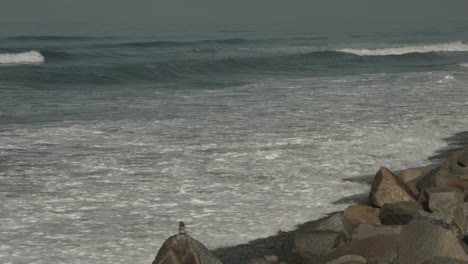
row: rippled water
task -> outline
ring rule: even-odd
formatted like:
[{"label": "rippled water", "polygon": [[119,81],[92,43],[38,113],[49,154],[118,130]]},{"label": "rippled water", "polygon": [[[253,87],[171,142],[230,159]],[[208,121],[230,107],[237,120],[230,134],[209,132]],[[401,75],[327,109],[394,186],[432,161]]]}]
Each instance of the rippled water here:
[{"label": "rippled water", "polygon": [[0,43],[0,210],[0,258],[4,263],[150,263],[165,238],[176,232],[178,220],[185,221],[191,234],[211,248],[243,242],[293,228],[295,224],[320,217],[329,212],[342,209],[345,205],[332,203],[343,197],[367,192],[369,187],[356,183],[342,182],[342,178],[373,174],[383,165],[395,170],[429,164],[426,158],[447,144],[443,138],[467,129],[466,101],[468,52],[466,28],[413,28],[382,30],[305,29],[301,28],[232,30],[215,28],[179,29],[142,27],[102,31],[83,28],[72,32],[54,28],[33,33],[22,28],[2,32]]}]

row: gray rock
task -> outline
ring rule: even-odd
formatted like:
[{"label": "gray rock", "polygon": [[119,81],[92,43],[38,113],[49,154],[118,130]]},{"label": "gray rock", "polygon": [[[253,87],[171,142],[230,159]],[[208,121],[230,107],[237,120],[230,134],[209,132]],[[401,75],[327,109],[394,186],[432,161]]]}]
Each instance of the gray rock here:
[{"label": "gray rock", "polygon": [[468,257],[456,236],[450,231],[428,221],[420,220],[414,220],[402,228],[398,244],[398,256],[400,264],[414,264],[421,263],[432,260],[435,256],[449,257],[465,261],[468,261]]},{"label": "gray rock", "polygon": [[420,210],[423,210],[423,208],[418,202],[410,201],[403,201],[405,202],[392,203],[388,203],[382,206],[380,210],[379,217],[382,224],[387,225],[404,225],[408,223],[412,220],[414,215]]},{"label": "gray rock", "polygon": [[203,244],[194,239],[188,235],[183,235],[179,234],[168,238],[160,249],[155,259],[151,264],[222,264]]},{"label": "gray rock", "polygon": [[416,199],[413,193],[405,183],[389,170],[385,168],[381,168],[377,173],[375,177],[371,187],[371,191],[369,197],[370,204],[377,207],[381,207],[386,203],[393,203],[403,201],[415,201]]}]

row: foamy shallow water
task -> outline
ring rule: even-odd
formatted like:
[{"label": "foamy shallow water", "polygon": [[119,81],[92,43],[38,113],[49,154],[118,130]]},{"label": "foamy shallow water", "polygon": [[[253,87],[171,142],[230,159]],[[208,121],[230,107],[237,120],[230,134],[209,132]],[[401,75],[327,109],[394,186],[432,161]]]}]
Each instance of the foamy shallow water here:
[{"label": "foamy shallow water", "polygon": [[467,62],[466,27],[345,29],[321,28],[291,29],[250,27],[246,30],[234,31],[206,27],[184,29],[157,27],[73,28],[68,25],[58,29],[31,27],[34,32],[23,32],[20,27],[8,27],[0,33],[0,129],[0,263],[150,263],[165,239],[176,232],[179,219],[185,221],[191,234],[211,248],[232,245],[294,228],[296,224],[315,219],[347,206],[333,202],[347,196],[367,193],[370,187],[358,183],[342,182],[343,178],[373,175],[382,165],[394,170],[428,165],[426,158],[448,145],[444,138],[465,130],[468,124],[466,113]]},{"label": "foamy shallow water", "polygon": [[[442,139],[466,128],[468,123],[465,111],[468,103],[465,99],[466,77],[457,72],[369,74],[356,76],[299,78],[293,79],[268,79],[252,84],[232,87],[228,89],[197,91],[174,91],[162,97],[156,93],[137,100],[123,98],[119,101],[105,101],[105,109],[123,105],[128,109],[154,112],[153,118],[51,123],[46,126],[18,124],[1,129],[0,157],[4,157],[0,173],[2,204],[0,258],[6,263],[129,263],[142,263],[151,261],[164,240],[177,231],[177,220],[185,221],[191,234],[211,248],[236,244],[272,234],[279,230],[289,230],[299,223],[318,218],[327,213],[342,209],[347,205],[331,203],[343,197],[367,192],[369,187],[358,183],[341,182],[342,178],[373,174],[382,166],[397,169],[427,165],[426,157],[447,144]],[[163,104],[169,109],[178,109],[170,119],[157,114]]]}]

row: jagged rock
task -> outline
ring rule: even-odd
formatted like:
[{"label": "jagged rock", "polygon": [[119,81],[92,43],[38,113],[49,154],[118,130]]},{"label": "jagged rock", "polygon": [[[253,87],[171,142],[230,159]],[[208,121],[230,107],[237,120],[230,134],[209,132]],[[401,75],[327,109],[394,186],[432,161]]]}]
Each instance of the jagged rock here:
[{"label": "jagged rock", "polygon": [[322,263],[326,260],[325,256],[335,248],[345,243],[346,238],[343,232],[338,232],[322,230],[313,230],[311,231],[297,231],[289,234],[283,245],[280,260],[284,260],[290,264],[301,263]]},{"label": "jagged rock", "polygon": [[188,235],[183,235],[179,234],[169,237],[160,249],[155,259],[151,264],[222,264],[203,244],[194,239]]},{"label": "jagged rock", "polygon": [[361,223],[354,231],[352,237],[352,241],[367,239],[376,236],[394,236],[394,235],[398,236],[402,230],[402,226],[396,225],[376,225],[364,223]]},{"label": "jagged rock", "polygon": [[271,264],[275,262],[270,262],[268,261],[264,258],[258,258],[250,260],[246,263],[249,264]]},{"label": "jagged rock", "polygon": [[442,211],[446,209],[453,204],[462,203],[464,202],[464,193],[458,189],[454,188],[428,188],[423,190],[426,197],[429,209],[433,212]]},{"label": "jagged rock", "polygon": [[349,240],[353,231],[353,226],[350,222],[346,217],[344,217],[343,213],[339,212],[332,215],[317,222],[313,225],[307,226],[299,230],[301,230],[301,231],[324,230],[329,231],[340,232],[344,234],[346,236],[346,240]]},{"label": "jagged rock", "polygon": [[351,243],[347,247],[345,251],[346,254],[357,255],[364,257],[370,263],[385,261],[390,262],[394,261],[397,257],[398,238],[403,226],[377,225],[362,223],[354,230]]},{"label": "jagged rock", "polygon": [[380,207],[387,203],[393,203],[403,201],[415,201],[416,199],[415,195],[412,192],[398,177],[386,168],[381,168],[377,173],[372,184],[370,195],[370,203],[375,206]]},{"label": "jagged rock", "polygon": [[468,262],[456,259],[445,257],[435,257],[431,260],[427,261],[421,264],[468,264]]},{"label": "jagged rock", "polygon": [[404,225],[410,222],[413,218],[413,217],[419,210],[423,210],[423,208],[418,202],[410,201],[403,201],[405,202],[391,203],[384,204],[380,210],[379,217],[382,224],[387,225]]},{"label": "jagged rock", "polygon": [[345,255],[328,262],[325,264],[364,264],[366,263],[366,259],[364,257],[356,255]]},{"label": "jagged rock", "polygon": [[416,185],[419,190],[428,188],[449,187],[461,189],[468,189],[468,169],[467,165],[468,155],[468,148],[464,148],[451,154],[438,168],[436,168],[427,175],[420,179]]},{"label": "jagged rock", "polygon": [[423,220],[428,221],[434,224],[451,231],[458,237],[463,237],[467,229],[466,228],[465,204],[466,203],[461,203],[459,204],[455,204],[450,206],[444,210],[432,213],[425,212],[423,211],[419,211],[414,215],[413,219],[418,220]]},{"label": "jagged rock", "polygon": [[264,259],[270,262],[277,262],[278,260],[278,256],[274,255],[266,255],[268,256],[264,256]]},{"label": "jagged rock", "polygon": [[380,224],[379,213],[380,209],[374,207],[362,205],[351,205],[344,210],[344,216],[348,219],[357,220],[360,222],[374,224]]},{"label": "jagged rock", "polygon": [[425,262],[431,260],[436,256],[449,257],[466,261],[468,261],[468,257],[456,236],[450,231],[428,221],[420,220],[414,220],[407,225],[403,226],[398,243],[398,256],[400,264],[416,264]]},{"label": "jagged rock", "polygon": [[400,176],[404,183],[406,183],[414,180],[419,178],[423,176],[423,174],[421,171],[417,170],[404,170],[400,172]]},{"label": "jagged rock", "polygon": [[417,170],[405,170],[401,172],[400,176],[402,180],[408,187],[412,192],[415,196],[419,195],[419,191],[416,186],[416,183],[424,176],[422,172]]}]

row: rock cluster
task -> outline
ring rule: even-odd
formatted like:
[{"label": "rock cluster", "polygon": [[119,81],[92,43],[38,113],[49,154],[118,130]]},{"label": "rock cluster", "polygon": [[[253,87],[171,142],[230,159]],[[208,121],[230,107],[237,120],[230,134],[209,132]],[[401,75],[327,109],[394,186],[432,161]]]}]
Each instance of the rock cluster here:
[{"label": "rock cluster", "polygon": [[[360,263],[439,264],[449,264],[468,263],[468,201],[468,147],[451,154],[448,159],[427,174],[417,171],[404,171],[398,176],[386,168],[381,168],[374,177],[369,197],[368,205],[351,205],[342,212],[338,212],[320,220],[304,224],[299,228],[282,236],[281,246],[274,255],[260,256],[241,263],[258,264],[277,264],[281,263],[296,264],[345,264]],[[168,239],[152,264],[222,263],[207,252],[206,248],[195,243],[186,241],[188,236],[179,234]],[[190,256],[192,262],[175,256]],[[160,257],[159,254],[165,254],[166,258]],[[185,246],[183,250],[179,248],[181,244]],[[197,255],[194,250],[202,250]]]}]

